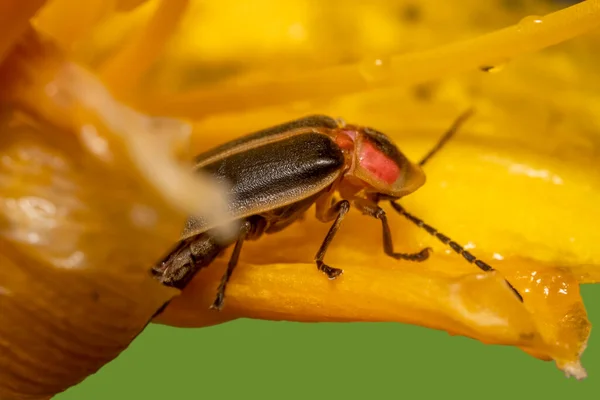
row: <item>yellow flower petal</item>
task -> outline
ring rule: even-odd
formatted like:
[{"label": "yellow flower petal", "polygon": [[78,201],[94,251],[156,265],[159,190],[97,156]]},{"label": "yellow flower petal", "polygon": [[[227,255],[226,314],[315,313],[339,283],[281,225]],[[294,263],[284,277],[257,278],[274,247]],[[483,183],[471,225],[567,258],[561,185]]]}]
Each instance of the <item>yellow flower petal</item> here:
[{"label": "yellow flower petal", "polygon": [[133,39],[101,67],[99,72],[101,77],[117,94],[126,93],[134,88],[143,74],[163,50],[165,43],[177,26],[188,4],[189,0],[163,0],[145,29],[140,33],[138,37]]},{"label": "yellow flower petal", "polygon": [[61,46],[65,49],[72,50],[78,42],[82,41],[98,23],[110,16],[114,10],[116,1],[94,0],[83,2],[75,0],[52,0],[33,19],[34,26],[41,28],[44,32],[50,36]]},{"label": "yellow flower petal", "polygon": [[[502,64],[518,56],[556,44],[590,31],[600,26],[600,0],[589,0],[542,17],[531,16],[510,27],[478,37],[430,50],[397,55],[368,58],[360,62],[318,70],[302,68],[295,74],[272,76],[266,81],[206,88],[183,94],[157,96],[156,98],[142,99],[140,106],[151,112],[166,112],[172,115],[200,118],[225,109],[230,112],[306,100],[327,96],[344,95],[377,88],[396,86],[405,86],[442,78],[481,67]],[[279,96],[264,95],[276,91]]]},{"label": "yellow flower petal", "polygon": [[[161,258],[179,233],[186,214],[205,214],[198,206],[214,210],[225,203],[221,188],[205,179],[203,184],[187,168],[177,163],[172,153],[173,140],[187,128],[184,123],[140,115],[114,100],[95,76],[66,60],[53,45],[43,41],[29,30],[13,48],[0,67],[2,117],[0,121],[0,340],[0,398],[47,398],[79,382],[118,355],[145,326],[151,318],[177,291],[160,285],[149,275],[149,266]],[[203,205],[199,198],[207,199],[214,192],[217,196]]]},{"label": "yellow flower petal", "polygon": [[[484,274],[401,217],[389,211],[396,248],[409,251],[432,245],[436,253],[426,263],[414,264],[392,260],[383,254],[379,222],[351,212],[327,255],[327,262],[346,271],[336,282],[327,281],[311,261],[328,227],[310,218],[276,235],[245,244],[241,263],[229,286],[225,309],[221,314],[207,310],[227,258],[202,271],[180,297],[176,298],[156,322],[185,326],[205,326],[240,317],[310,321],[395,321],[417,324],[479,339],[484,342],[517,346],[536,357],[555,361],[568,375],[586,376],[579,359],[591,330],[579,293],[579,283],[598,283],[599,252],[589,220],[598,203],[596,157],[599,139],[596,67],[572,61],[599,40],[592,37],[567,51],[549,52],[501,65],[513,57],[564,41],[599,26],[600,0],[590,0],[539,19],[531,16],[514,26],[466,41],[481,33],[461,7],[424,5],[430,16],[418,28],[411,13],[403,12],[404,26],[384,8],[361,4],[359,22],[323,3],[317,10],[298,0],[274,7],[267,1],[257,2],[253,14],[214,5],[215,13],[204,15],[197,1],[184,16],[187,1],[93,1],[84,8],[69,0],[54,0],[31,20],[36,29],[49,35],[55,43],[39,42],[27,22],[44,2],[3,2],[0,6],[0,56],[2,153],[0,295],[9,312],[0,312],[2,330],[0,367],[0,398],[16,393],[46,397],[80,380],[124,349],[159,305],[176,294],[148,278],[147,269],[175,239],[185,212],[200,212],[222,204],[221,190],[205,180],[202,186],[172,158],[175,146],[182,147],[193,124],[190,154],[242,134],[309,113],[328,113],[387,132],[413,160],[420,158],[462,109],[475,104],[478,114],[427,168],[428,184],[402,201],[405,207],[498,268],[495,274]],[[493,73],[453,78],[405,91],[400,87],[479,67]],[[191,123],[142,115],[115,100],[115,96],[153,113],[203,119]],[[487,7],[486,15],[500,25],[514,24],[514,13],[496,11],[473,0],[468,7]],[[261,27],[243,38],[230,32],[232,26]],[[31,345],[41,343],[38,336],[60,342],[63,350]],[[67,212],[39,219],[30,217],[53,209],[44,200]],[[508,278],[526,299],[521,305],[503,281]],[[416,53],[406,51],[444,44],[450,37],[458,43]],[[83,259],[89,263],[83,270],[71,268]],[[402,37],[411,36],[396,47],[393,36]],[[198,93],[198,82],[214,84]],[[51,309],[52,320],[38,318]],[[35,378],[35,394],[26,383]],[[180,18],[188,27],[179,31]]]}]

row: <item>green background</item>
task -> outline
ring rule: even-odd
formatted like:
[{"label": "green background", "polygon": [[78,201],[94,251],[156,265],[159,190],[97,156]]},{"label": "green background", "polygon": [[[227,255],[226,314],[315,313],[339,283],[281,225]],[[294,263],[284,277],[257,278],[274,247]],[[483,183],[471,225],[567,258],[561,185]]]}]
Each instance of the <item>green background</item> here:
[{"label": "green background", "polygon": [[[217,326],[199,329],[183,329],[157,325],[151,326],[117,359],[81,384],[56,398],[60,400],[129,399],[263,399],[414,399],[456,396],[462,399],[572,399],[600,398],[600,335],[592,335],[582,361],[589,374],[587,380],[566,379],[553,363],[539,361],[514,348],[488,345],[462,337],[452,337],[444,332],[395,323],[330,323],[310,324],[248,320],[240,320]],[[600,325],[600,285],[581,287],[591,323]]]}]

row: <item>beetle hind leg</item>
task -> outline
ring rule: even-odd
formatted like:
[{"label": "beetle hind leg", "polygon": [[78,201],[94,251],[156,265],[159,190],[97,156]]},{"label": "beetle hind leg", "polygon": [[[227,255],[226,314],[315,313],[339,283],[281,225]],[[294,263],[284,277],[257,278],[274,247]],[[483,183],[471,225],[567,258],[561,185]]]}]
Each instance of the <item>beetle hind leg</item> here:
[{"label": "beetle hind leg", "polygon": [[331,213],[337,215],[327,235],[323,241],[320,248],[315,257],[315,260],[318,270],[326,274],[329,279],[335,279],[344,272],[340,269],[331,267],[325,264],[323,260],[327,250],[330,244],[338,230],[344,217],[350,209],[350,203],[346,200],[342,200],[334,205],[329,211]]},{"label": "beetle hind leg", "polygon": [[226,288],[236,266],[237,266],[243,243],[252,228],[252,225],[250,221],[245,221],[240,228],[240,234],[236,243],[225,272],[222,277],[218,288],[216,297],[210,308],[219,311],[222,309],[225,297]]}]

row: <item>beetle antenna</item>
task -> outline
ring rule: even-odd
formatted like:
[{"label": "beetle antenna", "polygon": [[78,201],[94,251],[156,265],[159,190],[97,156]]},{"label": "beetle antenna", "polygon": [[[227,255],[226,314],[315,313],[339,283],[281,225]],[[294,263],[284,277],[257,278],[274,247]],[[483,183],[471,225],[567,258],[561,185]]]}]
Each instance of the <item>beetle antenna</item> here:
[{"label": "beetle antenna", "polygon": [[449,141],[465,122],[474,112],[474,108],[471,108],[464,112],[456,119],[452,125],[439,140],[434,147],[430,150],[428,154],[422,158],[418,165],[422,167],[424,165]]},{"label": "beetle antenna", "polygon": [[[453,249],[457,253],[463,256],[468,262],[476,265],[477,267],[486,272],[491,272],[496,270],[488,264],[478,259],[463,247],[445,235],[437,231],[436,229],[429,225],[419,218],[414,216],[406,211],[401,205],[391,200],[391,205],[397,212],[405,217],[419,227],[423,229],[446,245]],[[506,281],[508,285],[514,292],[521,302],[523,302],[522,296],[513,286],[510,282]]]}]

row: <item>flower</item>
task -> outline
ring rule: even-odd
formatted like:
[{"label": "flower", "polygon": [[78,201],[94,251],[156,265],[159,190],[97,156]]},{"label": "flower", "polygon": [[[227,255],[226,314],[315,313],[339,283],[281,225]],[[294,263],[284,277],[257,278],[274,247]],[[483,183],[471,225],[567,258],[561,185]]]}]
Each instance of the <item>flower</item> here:
[{"label": "flower", "polygon": [[[549,14],[524,18],[515,26],[484,35],[487,28],[469,20],[470,10],[497,27],[510,25],[519,11],[490,9],[471,0],[463,8],[432,6],[389,13],[390,3],[356,5],[364,19],[358,22],[333,5],[313,5],[305,0],[253,2],[252,10],[238,2],[138,1],[90,1],[54,0],[26,5],[6,0],[0,7],[0,78],[4,84],[0,181],[3,259],[0,287],[7,313],[0,313],[0,327],[12,326],[28,307],[53,310],[48,324],[30,312],[28,333],[6,329],[0,333],[19,353],[55,366],[57,354],[26,346],[39,332],[65,344],[74,333],[80,339],[72,354],[88,354],[88,358],[73,357],[49,378],[38,365],[28,364],[12,374],[9,386],[0,387],[0,394],[30,391],[19,377],[37,380],[36,395],[51,395],[79,381],[123,350],[164,302],[174,300],[153,322],[182,326],[205,326],[240,317],[303,321],[396,321],[431,327],[493,343],[518,346],[538,358],[555,361],[568,375],[586,376],[579,360],[591,330],[579,292],[579,283],[597,283],[599,257],[590,220],[600,196],[593,184],[598,174],[592,166],[598,146],[598,102],[592,65],[573,61],[591,56],[587,46],[597,45],[597,34],[529,57],[518,57],[588,32],[599,24],[600,2],[592,0],[553,13],[550,4],[539,4]],[[309,217],[280,233],[244,245],[241,261],[228,287],[225,309],[220,314],[208,309],[227,258],[200,272],[182,293],[161,287],[146,272],[176,238],[187,212],[219,217],[225,191],[205,176],[197,179],[177,160],[254,130],[318,111],[386,132],[413,161],[420,159],[461,111],[473,105],[477,113],[426,167],[427,185],[401,201],[404,207],[494,266],[498,273],[483,273],[389,208],[388,212],[397,251],[414,251],[429,245],[435,250],[427,263],[393,261],[383,253],[379,222],[351,212],[326,255],[326,263],[344,270],[342,277],[328,282],[311,261],[329,227]],[[504,282],[506,277],[525,298],[519,302]],[[0,372],[18,363],[3,355]]]}]

